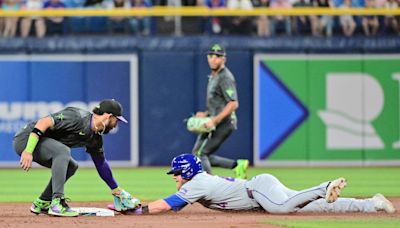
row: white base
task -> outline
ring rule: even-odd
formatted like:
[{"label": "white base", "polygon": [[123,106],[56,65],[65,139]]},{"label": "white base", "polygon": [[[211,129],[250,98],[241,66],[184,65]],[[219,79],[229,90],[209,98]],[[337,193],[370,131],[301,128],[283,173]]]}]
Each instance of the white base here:
[{"label": "white base", "polygon": [[79,216],[98,216],[103,217],[114,216],[114,211],[107,209],[102,208],[86,207],[74,207],[76,208],[71,208],[71,209],[79,212]]}]

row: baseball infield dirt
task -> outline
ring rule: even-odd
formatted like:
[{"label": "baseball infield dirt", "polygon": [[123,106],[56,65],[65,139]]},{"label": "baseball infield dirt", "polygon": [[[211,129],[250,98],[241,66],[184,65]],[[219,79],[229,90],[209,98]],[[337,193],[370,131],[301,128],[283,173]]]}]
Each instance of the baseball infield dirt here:
[{"label": "baseball infield dirt", "polygon": [[[160,215],[133,216],[121,215],[113,217],[82,217],[68,218],[52,217],[45,215],[35,215],[29,212],[30,203],[0,203],[0,227],[21,227],[25,228],[48,227],[66,228],[79,227],[93,227],[97,228],[108,227],[160,227],[167,228],[171,227],[175,228],[179,227],[202,228],[223,227],[238,228],[247,227],[276,227],[260,223],[269,219],[284,219],[297,220],[314,218],[323,219],[329,219],[352,218],[356,217],[363,218],[371,217],[388,218],[400,218],[400,212],[398,211],[394,214],[387,214],[383,212],[377,213],[338,213],[334,214],[320,213],[311,213],[303,214],[297,213],[285,215],[271,215],[266,213],[256,212],[227,212],[215,211],[207,209],[198,204],[189,206],[177,213],[172,212]],[[72,202],[69,206],[76,207],[96,207],[105,208],[108,202]],[[400,209],[400,198],[390,198],[398,210]]]}]

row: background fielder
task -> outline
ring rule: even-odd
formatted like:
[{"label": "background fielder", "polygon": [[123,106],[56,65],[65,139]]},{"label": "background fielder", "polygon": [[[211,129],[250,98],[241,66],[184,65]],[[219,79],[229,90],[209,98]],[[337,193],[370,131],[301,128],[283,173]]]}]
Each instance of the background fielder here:
[{"label": "background fielder", "polygon": [[218,44],[214,44],[208,52],[207,57],[208,63],[211,70],[208,81],[206,102],[207,109],[203,112],[197,112],[195,117],[211,117],[211,120],[204,125],[208,128],[215,128],[213,132],[199,134],[193,149],[192,152],[201,159],[202,163],[203,169],[210,174],[212,174],[212,166],[235,169],[236,177],[246,179],[246,170],[249,164],[248,160],[235,160],[222,157],[214,154],[237,127],[237,118],[235,112],[239,105],[235,79],[233,75],[225,65],[226,59],[226,53],[224,48]]}]

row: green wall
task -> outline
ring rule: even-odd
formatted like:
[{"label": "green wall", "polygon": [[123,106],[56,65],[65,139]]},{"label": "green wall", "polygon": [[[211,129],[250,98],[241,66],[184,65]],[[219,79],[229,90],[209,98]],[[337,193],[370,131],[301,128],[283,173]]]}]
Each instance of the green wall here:
[{"label": "green wall", "polygon": [[[400,56],[362,55],[318,56],[314,55],[282,56],[258,55],[255,59],[258,67],[264,64],[303,104],[309,112],[308,118],[281,143],[266,160],[271,161],[365,161],[400,160],[400,151],[398,147],[393,145],[399,138],[399,81],[392,78],[396,73],[400,74]],[[328,111],[333,116],[328,123],[321,118],[321,112]],[[255,77],[260,77],[257,70],[255,70]],[[262,94],[255,94],[255,96],[262,96]],[[259,152],[255,151],[255,156]]]}]

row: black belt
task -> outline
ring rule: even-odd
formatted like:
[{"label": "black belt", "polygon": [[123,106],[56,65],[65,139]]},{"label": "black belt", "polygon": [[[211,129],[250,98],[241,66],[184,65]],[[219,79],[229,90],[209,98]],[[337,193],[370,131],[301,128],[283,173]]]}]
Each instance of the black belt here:
[{"label": "black belt", "polygon": [[251,190],[247,188],[246,187],[247,194],[250,199],[254,199],[253,195],[252,190]]}]

